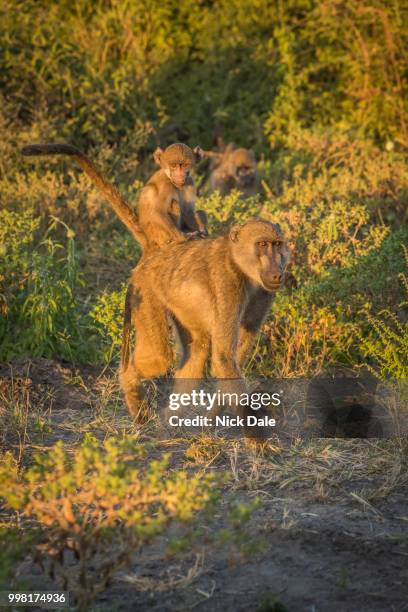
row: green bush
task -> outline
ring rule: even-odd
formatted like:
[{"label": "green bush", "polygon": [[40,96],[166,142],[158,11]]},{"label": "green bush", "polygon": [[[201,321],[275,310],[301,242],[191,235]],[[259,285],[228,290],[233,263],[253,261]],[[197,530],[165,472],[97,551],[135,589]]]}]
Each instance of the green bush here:
[{"label": "green bush", "polygon": [[[365,338],[382,308],[394,312],[401,299],[401,289],[396,280],[403,269],[400,246],[407,238],[408,203],[406,148],[408,141],[406,79],[407,14],[396,4],[375,0],[362,6],[358,3],[252,0],[244,5],[239,0],[199,3],[189,0],[150,0],[142,6],[129,0],[58,2],[0,0],[0,86],[0,126],[4,135],[0,147],[0,203],[14,216],[6,221],[6,248],[15,255],[1,264],[0,308],[6,316],[0,323],[1,357],[7,358],[28,353],[61,356],[80,361],[110,359],[121,339],[123,283],[140,253],[111,210],[69,160],[23,160],[17,151],[23,143],[41,140],[65,140],[82,146],[132,203],[153,167],[152,148],[178,139],[210,148],[216,131],[240,144],[256,148],[263,194],[243,202],[236,193],[222,199],[218,194],[200,198],[198,205],[209,212],[211,233],[225,231],[230,224],[260,215],[280,223],[296,255],[293,270],[302,289],[278,294],[251,367],[293,375],[314,371],[336,362],[360,363],[365,359],[355,334]],[[59,227],[46,234],[52,214],[75,231],[78,252],[68,254],[74,244]],[[78,267],[81,263],[89,290],[85,298]]]},{"label": "green bush", "polygon": [[[405,298],[399,305],[399,313],[392,312],[388,309],[381,312],[381,318],[368,314],[368,322],[370,326],[370,332],[366,337],[362,338],[363,350],[366,356],[370,358],[378,374],[383,378],[392,379],[402,381],[406,384],[408,377],[408,321],[406,313],[408,306],[408,273],[402,273],[398,276],[405,291]],[[404,252],[406,265],[408,266],[408,252],[405,246]]]},{"label": "green bush", "polygon": [[267,0],[221,0],[215,3],[198,3],[193,0],[150,0],[142,4],[128,0],[61,2],[50,4],[42,0],[0,0],[0,36],[3,42],[0,54],[0,85],[6,99],[12,99],[23,122],[46,123],[48,135],[55,130],[60,137],[84,144],[116,143],[124,139],[130,155],[138,152],[156,132],[170,139],[183,135],[206,146],[211,145],[215,126],[223,126],[227,137],[265,149],[266,141],[293,146],[305,130],[314,127],[332,128],[393,145],[408,142],[406,79],[407,14],[398,5],[379,0],[363,6],[355,2],[292,0],[285,3]]},{"label": "green bush", "polygon": [[102,343],[105,359],[109,359],[112,355],[113,349],[121,347],[124,312],[124,308],[127,286],[125,283],[120,290],[111,292],[105,291],[96,297],[96,303],[90,313],[91,319],[95,322],[95,326],[102,337]]},{"label": "green bush", "polygon": [[[370,332],[367,314],[374,316],[382,309],[392,307],[403,298],[398,276],[406,267],[401,245],[408,243],[408,232],[405,226],[394,230],[383,220],[404,203],[406,170],[400,156],[365,147],[362,142],[338,141],[336,147],[334,141],[312,138],[302,146],[310,156],[299,164],[297,151],[285,154],[291,172],[284,181],[280,176],[278,195],[265,199],[253,198],[243,202],[235,192],[224,199],[217,194],[200,199],[199,205],[209,213],[213,231],[225,230],[229,225],[259,215],[280,223],[293,249],[295,261],[293,269],[300,286],[297,291],[280,291],[276,295],[271,314],[263,329],[264,333],[256,347],[247,372],[272,376],[306,376],[336,364],[358,365],[365,362],[366,356],[358,339],[360,333],[365,338]],[[264,165],[261,169],[267,182],[275,185],[275,172],[280,173],[280,168]],[[358,173],[348,163],[350,154],[358,166]]]},{"label": "green bush", "polygon": [[39,219],[30,211],[18,214],[3,209],[0,213],[0,241],[2,252],[0,263],[0,304],[2,315],[0,322],[0,359],[7,360],[13,357],[29,355],[40,356],[52,356],[57,355],[68,359],[89,357],[88,347],[82,336],[85,323],[77,303],[76,292],[82,282],[78,264],[73,233],[68,227],[64,226],[66,233],[65,245],[55,239],[55,228],[60,222],[55,217],[44,234],[39,231]]},{"label": "green bush", "polygon": [[222,482],[222,477],[211,474],[188,475],[185,471],[168,471],[169,454],[162,456],[160,460],[146,461],[147,447],[130,438],[123,439],[107,438],[102,445],[89,434],[73,455],[59,442],[45,453],[34,455],[32,466],[20,472],[11,454],[6,454],[0,463],[0,496],[5,499],[7,507],[16,510],[25,517],[36,521],[38,528],[35,541],[36,559],[64,589],[74,593],[78,601],[80,610],[86,610],[93,599],[105,589],[112,576],[122,567],[131,564],[140,548],[151,543],[174,522],[185,527],[185,535],[188,536],[188,526],[199,512],[212,510],[218,497],[216,484]]}]

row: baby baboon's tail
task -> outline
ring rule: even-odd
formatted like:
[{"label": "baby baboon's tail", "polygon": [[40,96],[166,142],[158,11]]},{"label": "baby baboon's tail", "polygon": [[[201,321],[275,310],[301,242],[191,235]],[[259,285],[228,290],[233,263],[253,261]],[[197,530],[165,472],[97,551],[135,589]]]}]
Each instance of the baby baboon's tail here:
[{"label": "baby baboon's tail", "polygon": [[23,147],[21,153],[26,156],[55,155],[59,154],[72,156],[85,173],[90,177],[93,182],[103,194],[110,204],[120,219],[126,226],[143,248],[146,246],[146,237],[140,226],[136,215],[128,203],[122,197],[117,189],[108,181],[103,176],[97,169],[91,160],[78,149],[74,146],[63,144],[36,144]]}]

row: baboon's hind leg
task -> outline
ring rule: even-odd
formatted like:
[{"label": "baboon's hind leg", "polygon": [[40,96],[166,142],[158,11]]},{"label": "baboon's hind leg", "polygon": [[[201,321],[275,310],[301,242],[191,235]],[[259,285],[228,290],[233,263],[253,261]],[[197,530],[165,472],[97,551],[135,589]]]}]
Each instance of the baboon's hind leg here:
[{"label": "baboon's hind leg", "polygon": [[127,406],[131,415],[138,420],[143,420],[147,411],[146,401],[141,383],[142,379],[159,377],[165,374],[171,365],[172,361],[172,351],[170,345],[168,322],[165,310],[146,290],[132,309],[132,322],[136,333],[135,348],[127,364],[122,364],[120,372],[120,382]]}]

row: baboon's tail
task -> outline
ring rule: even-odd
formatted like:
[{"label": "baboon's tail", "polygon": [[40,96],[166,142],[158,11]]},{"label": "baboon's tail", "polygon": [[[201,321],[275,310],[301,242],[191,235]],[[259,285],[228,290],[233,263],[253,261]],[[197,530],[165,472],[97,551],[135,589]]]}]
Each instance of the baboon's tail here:
[{"label": "baboon's tail", "polygon": [[59,154],[72,156],[85,173],[90,177],[93,182],[103,194],[110,204],[120,219],[140,244],[144,248],[146,244],[146,237],[140,226],[136,215],[128,203],[122,197],[117,189],[102,176],[90,159],[74,146],[63,144],[36,144],[23,147],[21,153],[26,156],[51,155],[57,155]]},{"label": "baboon's tail", "polygon": [[131,331],[131,322],[132,300],[132,284],[130,283],[127,290],[125,299],[124,318],[122,337],[121,358],[121,368],[123,372],[127,369],[129,362],[130,349]]}]

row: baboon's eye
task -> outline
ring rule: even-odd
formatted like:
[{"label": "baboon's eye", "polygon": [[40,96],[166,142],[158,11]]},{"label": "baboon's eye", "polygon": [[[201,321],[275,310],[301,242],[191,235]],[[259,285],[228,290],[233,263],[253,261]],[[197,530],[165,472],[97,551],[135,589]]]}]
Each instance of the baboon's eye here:
[{"label": "baboon's eye", "polygon": [[272,242],[273,246],[280,247],[282,244],[282,242],[278,240],[276,240]]},{"label": "baboon's eye", "polygon": [[257,252],[259,256],[262,255],[267,254],[268,252],[268,247],[270,243],[266,240],[263,240],[256,243]]}]

